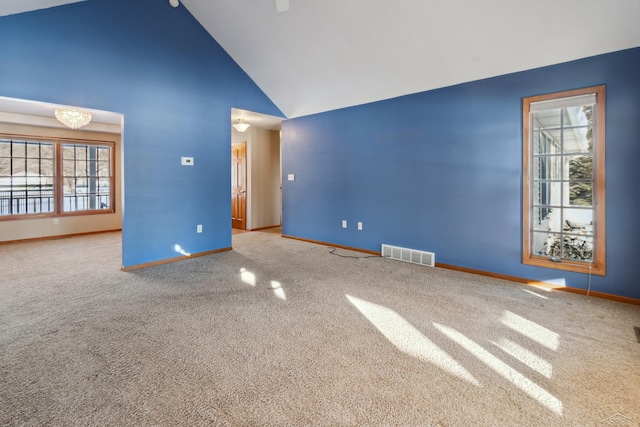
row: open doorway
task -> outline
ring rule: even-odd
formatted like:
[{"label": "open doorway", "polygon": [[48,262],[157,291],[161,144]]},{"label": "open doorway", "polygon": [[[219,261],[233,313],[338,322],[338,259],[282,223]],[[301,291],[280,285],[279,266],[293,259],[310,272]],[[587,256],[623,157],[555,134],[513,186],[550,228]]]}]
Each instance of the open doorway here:
[{"label": "open doorway", "polygon": [[0,222],[0,241],[6,242],[121,230],[124,199],[123,172],[123,135],[124,117],[121,113],[78,107],[91,116],[89,123],[79,128],[63,125],[56,117],[56,109],[69,106],[31,100],[0,97],[0,215],[6,218],[12,215],[17,215],[15,219]]},{"label": "open doorway", "polygon": [[231,215],[233,233],[273,228],[281,226],[282,212],[280,130],[283,118],[266,115],[238,109],[231,109],[231,124],[245,123],[249,126],[242,132],[232,126],[231,155],[231,169],[232,177],[231,200],[232,204]]}]

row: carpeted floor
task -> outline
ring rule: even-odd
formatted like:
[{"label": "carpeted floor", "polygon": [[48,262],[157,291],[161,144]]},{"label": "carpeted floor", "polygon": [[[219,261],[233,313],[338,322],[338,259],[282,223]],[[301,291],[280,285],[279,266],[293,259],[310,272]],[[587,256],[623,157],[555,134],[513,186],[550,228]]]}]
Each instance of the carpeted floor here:
[{"label": "carpeted floor", "polygon": [[114,233],[48,241],[0,245],[0,425],[111,426],[144,425],[177,425],[282,426],[286,425],[557,426],[639,425],[640,417],[640,347],[633,328],[640,325],[640,307],[435,268],[422,267],[341,250],[335,252],[357,258],[335,257],[326,246],[282,238],[273,230],[233,235],[234,251],[128,272],[120,271],[120,234]]}]

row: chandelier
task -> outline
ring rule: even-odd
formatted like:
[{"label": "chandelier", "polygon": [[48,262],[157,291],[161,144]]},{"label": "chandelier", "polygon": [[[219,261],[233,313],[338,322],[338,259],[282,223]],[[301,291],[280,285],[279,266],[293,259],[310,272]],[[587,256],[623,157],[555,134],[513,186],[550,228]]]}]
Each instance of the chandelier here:
[{"label": "chandelier", "polygon": [[92,117],[90,113],[86,111],[75,108],[67,107],[61,108],[55,108],[55,115],[56,119],[66,126],[72,129],[77,129],[85,126],[90,123]]}]

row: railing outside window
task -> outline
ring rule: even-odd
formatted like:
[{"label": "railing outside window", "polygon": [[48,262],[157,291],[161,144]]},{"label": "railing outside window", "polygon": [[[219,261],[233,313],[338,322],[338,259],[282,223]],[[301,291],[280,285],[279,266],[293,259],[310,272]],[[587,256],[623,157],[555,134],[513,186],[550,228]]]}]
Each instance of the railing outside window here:
[{"label": "railing outside window", "polygon": [[0,215],[14,215],[33,214],[54,212],[55,207],[53,189],[38,189],[30,188],[23,190],[0,190]]}]

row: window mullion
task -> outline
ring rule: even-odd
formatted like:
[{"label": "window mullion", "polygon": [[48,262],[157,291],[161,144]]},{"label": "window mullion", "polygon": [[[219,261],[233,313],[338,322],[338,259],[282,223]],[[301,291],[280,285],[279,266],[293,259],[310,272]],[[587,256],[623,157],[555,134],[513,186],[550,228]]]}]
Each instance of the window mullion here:
[{"label": "window mullion", "polygon": [[54,152],[54,168],[55,172],[54,181],[54,191],[55,213],[60,215],[63,211],[64,191],[63,184],[64,177],[63,174],[63,162],[62,143],[56,141]]},{"label": "window mullion", "polygon": [[559,256],[560,260],[564,260],[564,241],[565,237],[564,230],[564,220],[565,222],[564,214],[565,196],[564,192],[566,183],[565,180],[565,143],[564,139],[565,137],[564,120],[566,107],[560,109],[560,186],[560,239],[559,244],[560,248],[560,252]]}]

